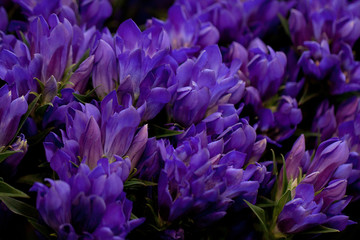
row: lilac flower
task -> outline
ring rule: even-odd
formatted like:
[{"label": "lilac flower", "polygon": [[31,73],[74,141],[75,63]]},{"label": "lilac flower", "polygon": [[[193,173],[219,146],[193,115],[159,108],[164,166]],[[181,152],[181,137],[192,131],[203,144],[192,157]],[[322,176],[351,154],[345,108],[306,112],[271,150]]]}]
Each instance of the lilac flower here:
[{"label": "lilac flower", "polygon": [[[79,14],[80,12],[82,22],[88,27],[95,26],[98,28],[101,28],[106,19],[111,16],[112,12],[112,8],[111,3],[107,0],[95,0],[97,1],[82,0],[79,4]],[[101,11],[98,10],[101,9]]]},{"label": "lilac flower", "polygon": [[316,42],[311,42],[307,41],[303,43],[309,50],[303,52],[300,58],[298,63],[302,68],[305,74],[311,77],[313,77],[319,80],[324,79],[325,76],[330,73],[333,67],[339,64],[340,59],[336,55],[331,53],[329,47],[327,40],[323,40],[320,44]]},{"label": "lilac flower", "polygon": [[329,102],[325,99],[320,105],[314,118],[312,130],[313,132],[317,132],[321,133],[321,140],[323,141],[332,137],[334,134],[336,130],[336,121],[334,113],[334,106],[329,107]]},{"label": "lilac flower", "polygon": [[278,141],[281,141],[289,137],[295,132],[296,128],[297,125],[301,122],[302,118],[302,114],[300,109],[298,108],[296,100],[288,96],[282,96],[280,99],[279,104],[277,108],[277,110],[274,114],[275,123],[277,128],[279,132],[277,137],[276,137]]},{"label": "lilac flower", "polygon": [[16,141],[10,146],[9,150],[14,151],[20,151],[18,152],[13,154],[7,158],[5,160],[1,165],[1,175],[4,176],[14,176],[17,171],[17,167],[27,152],[28,148],[27,140],[26,140],[24,135],[20,134],[16,139]]},{"label": "lilac flower", "polygon": [[[256,193],[259,186],[259,180],[250,180],[253,174],[242,169],[245,159],[243,153],[236,151],[232,151],[222,156],[217,154],[211,157],[215,153],[210,153],[208,149],[209,146],[202,136],[203,132],[198,135],[185,141],[175,149],[170,145],[166,147],[166,155],[164,159],[164,168],[160,174],[158,187],[160,212],[162,217],[170,221],[174,221],[183,216],[190,214],[196,221],[199,225],[206,225],[223,217],[233,198],[245,198],[252,202],[256,201]],[[225,179],[225,181],[220,181],[220,179]],[[171,196],[177,196],[175,199]]]},{"label": "lilac flower", "polygon": [[[278,23],[277,14],[285,15],[291,5],[286,3],[275,1],[262,1],[264,0],[256,1],[205,1],[198,3],[195,1],[179,0],[178,3],[185,7],[191,15],[196,16],[203,22],[211,22],[219,30],[221,39],[225,41],[231,40],[235,40],[244,45],[246,45],[253,39],[263,35],[276,24]],[[269,9],[264,15],[263,9]]]},{"label": "lilac flower", "polygon": [[264,100],[276,94],[282,82],[282,79],[284,75],[286,66],[286,57],[284,53],[280,52],[276,52],[269,46],[267,51],[267,49],[263,49],[260,43],[259,47],[255,42],[260,40],[255,39],[254,41],[250,43],[250,50],[254,55],[251,60],[248,64],[249,74],[251,85],[257,88],[261,96]]},{"label": "lilac flower", "polygon": [[131,157],[132,164],[127,167],[128,172],[131,167],[135,165],[144,149],[147,138],[147,127],[141,129],[135,137],[135,134],[140,121],[139,113],[133,107],[125,108],[117,103],[116,93],[114,91],[101,102],[100,109],[91,104],[75,104],[74,108],[70,107],[64,108],[67,115],[66,122],[66,130],[62,132],[61,138],[53,133],[48,136],[44,143],[47,159],[50,163],[52,167],[59,175],[61,179],[63,179],[76,173],[76,169],[72,164],[86,163],[90,168],[94,168],[100,158],[104,156],[111,160],[118,159],[127,154]]},{"label": "lilac flower", "polygon": [[344,122],[350,121],[354,120],[354,116],[356,116],[356,113],[360,112],[360,98],[359,98],[355,96],[346,100],[342,103],[339,106],[336,112],[336,120],[338,124],[339,125]]},{"label": "lilac flower", "polygon": [[115,87],[118,77],[117,69],[116,64],[116,59],[114,50],[105,40],[100,40],[95,50],[94,55],[94,65],[92,83],[98,96],[103,97],[112,91]]},{"label": "lilac flower", "polygon": [[[178,67],[176,74],[176,78],[178,82],[178,88],[176,96],[173,101],[172,115],[175,121],[185,126],[189,126],[193,123],[199,122],[205,115],[205,114],[209,108],[210,113],[215,112],[219,103],[226,103],[226,101],[232,94],[237,95],[237,91],[230,93],[232,87],[236,86],[240,81],[235,74],[235,69],[228,69],[222,62],[222,58],[218,46],[209,46],[202,51],[199,57],[194,61],[190,59]],[[242,96],[237,96],[237,98],[241,98]],[[197,101],[196,105],[192,104]]]},{"label": "lilac flower", "polygon": [[31,190],[37,192],[37,208],[43,220],[58,233],[60,239],[67,239],[70,235],[75,239],[83,237],[93,237],[97,239],[102,239],[105,237],[110,237],[118,239],[124,239],[129,232],[143,222],[143,219],[130,220],[130,216],[132,208],[132,203],[127,199],[123,190],[123,184],[124,178],[121,165],[117,162],[109,163],[107,159],[102,159],[97,167],[92,170],[86,165],[82,164],[79,167],[78,173],[65,181],[59,180],[55,181],[48,179],[47,180],[52,186],[48,187],[40,183],[35,183]]},{"label": "lilac flower", "polygon": [[27,111],[28,106],[26,100],[24,96],[16,97],[13,92],[9,89],[8,85],[5,85],[0,88],[0,100],[1,104],[0,109],[0,128],[2,133],[0,136],[0,146],[1,148],[5,146],[10,143],[10,141],[14,136],[18,128],[21,116]]},{"label": "lilac flower", "polygon": [[346,44],[340,44],[340,50],[338,54],[341,61],[341,64],[335,66],[335,69],[331,72],[330,83],[331,90],[330,88],[332,94],[341,94],[347,92],[356,91],[360,91],[360,78],[357,76],[360,71],[360,63],[354,60],[354,56],[352,50],[350,46]]},{"label": "lilac flower", "polygon": [[172,50],[172,55],[179,63],[183,63],[189,56],[192,56],[202,48],[217,43],[219,37],[219,33],[217,29],[209,22],[202,22],[196,17],[191,15],[187,12],[186,8],[178,4],[175,4],[169,9],[168,13],[169,19],[165,22],[155,19],[153,19],[148,22],[148,25],[152,25],[159,26],[163,27],[168,34],[173,52]]},{"label": "lilac flower", "polygon": [[2,7],[0,7],[0,31],[1,31],[5,32],[7,28],[8,22],[8,17],[6,12],[4,8]]},{"label": "lilac flower", "polygon": [[307,175],[313,174],[314,178],[308,180],[304,179],[302,183],[310,183],[314,185],[315,192],[324,187],[330,179],[332,175],[339,166],[347,161],[349,154],[349,149],[345,141],[342,141],[336,138],[332,138],[325,141],[320,144],[315,154],[315,156],[311,163],[307,172]]},{"label": "lilac flower", "polygon": [[323,204],[322,202],[316,203],[314,200],[314,187],[310,184],[301,184],[296,187],[296,193],[294,199],[288,202],[284,207],[284,208],[277,218],[277,225],[280,231],[286,233],[295,233],[300,232],[311,227],[323,224],[326,219],[326,215],[320,211]]}]

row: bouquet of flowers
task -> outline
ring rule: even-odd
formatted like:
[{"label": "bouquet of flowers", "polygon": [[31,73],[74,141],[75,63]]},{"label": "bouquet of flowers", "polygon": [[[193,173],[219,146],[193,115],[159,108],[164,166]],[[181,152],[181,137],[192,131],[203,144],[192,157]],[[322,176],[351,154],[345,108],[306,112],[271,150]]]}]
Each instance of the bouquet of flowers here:
[{"label": "bouquet of flowers", "polygon": [[360,0],[178,0],[174,1],[70,0],[0,0],[0,239],[92,239],[97,240],[150,239],[355,239],[359,232],[360,163]]}]

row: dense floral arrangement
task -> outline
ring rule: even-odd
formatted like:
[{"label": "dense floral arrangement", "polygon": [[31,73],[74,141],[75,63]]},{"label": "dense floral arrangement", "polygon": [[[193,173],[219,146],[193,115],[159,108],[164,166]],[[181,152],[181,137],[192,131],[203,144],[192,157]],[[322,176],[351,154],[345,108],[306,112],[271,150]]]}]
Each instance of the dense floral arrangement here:
[{"label": "dense floral arrangement", "polygon": [[190,0],[160,1],[70,0],[0,0],[0,239],[283,239],[355,239],[359,231],[360,166],[360,1],[354,0]]}]

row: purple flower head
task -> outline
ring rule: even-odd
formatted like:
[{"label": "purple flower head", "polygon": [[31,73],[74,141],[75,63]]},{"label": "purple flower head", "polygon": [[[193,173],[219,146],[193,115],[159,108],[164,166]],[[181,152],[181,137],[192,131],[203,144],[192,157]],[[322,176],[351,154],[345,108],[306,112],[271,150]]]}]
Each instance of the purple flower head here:
[{"label": "purple flower head", "polygon": [[359,153],[355,152],[351,152],[349,155],[348,161],[337,169],[333,176],[334,178],[343,179],[347,179],[348,183],[348,187],[350,195],[353,196],[353,201],[357,201],[360,197],[360,157]]},{"label": "purple flower head", "polygon": [[0,7],[0,31],[1,31],[5,32],[7,28],[8,22],[8,17],[6,11],[3,7]]},{"label": "purple flower head", "polygon": [[[241,82],[235,74],[235,69],[228,69],[222,62],[221,54],[218,46],[210,46],[205,49],[195,61],[189,59],[184,63],[178,67],[176,74],[176,79],[178,83],[178,88],[176,96],[174,99],[172,112],[174,120],[186,126],[189,126],[193,123],[197,123],[204,118],[206,112],[209,108],[210,113],[215,112],[219,103],[226,103],[227,99],[230,99],[232,95],[236,95],[240,93],[237,91],[232,92],[232,87],[241,87],[236,85]],[[197,104],[192,103],[197,102]]]},{"label": "purple flower head", "polygon": [[[246,175],[242,167],[244,164],[246,155],[235,150],[223,155],[219,154],[211,157],[210,146],[203,136],[206,132],[202,132],[194,137],[190,137],[187,141],[183,141],[175,150],[171,145],[166,146],[166,155],[164,158],[164,168],[160,174],[158,187],[160,212],[162,217],[170,221],[173,221],[183,216],[190,214],[198,224],[206,225],[224,216],[229,205],[233,199],[242,196],[252,202],[256,201],[256,193],[260,182],[249,180],[252,174]],[[176,195],[176,198],[171,197]]]},{"label": "purple flower head", "polygon": [[[262,99],[267,99],[276,94],[282,82],[284,75],[287,61],[286,56],[283,52],[276,52],[270,47],[267,49],[262,48],[262,45],[258,46],[252,43],[250,45],[250,50],[254,55],[251,60],[248,64],[249,74],[249,78],[251,82],[251,85],[257,88],[259,92]],[[253,41],[259,41],[257,38]]]},{"label": "purple flower head", "polygon": [[307,175],[308,177],[311,173],[314,177],[307,179],[306,178],[301,182],[313,184],[315,191],[317,191],[324,187],[329,181],[335,171],[338,167],[346,162],[349,156],[349,149],[345,141],[340,140],[336,138],[332,138],[325,141],[320,144],[310,165],[307,171]]},{"label": "purple flower head", "polygon": [[326,220],[326,215],[320,211],[323,204],[322,202],[316,203],[314,200],[314,187],[310,184],[301,184],[296,187],[296,193],[294,199],[286,203],[282,211],[279,215],[277,221],[277,226],[281,232],[286,233],[296,233],[315,226],[323,224]]},{"label": "purple flower head", "polygon": [[38,192],[37,203],[37,208],[43,220],[58,233],[60,239],[72,236],[76,239],[79,237],[92,237],[98,239],[103,239],[110,236],[123,239],[134,228],[142,223],[144,219],[130,220],[132,204],[125,196],[123,189],[123,185],[122,166],[117,162],[109,164],[108,160],[102,159],[97,167],[91,171],[87,165],[81,164],[77,173],[65,182],[60,180],[56,181],[48,180],[51,184],[50,188],[40,183],[35,183],[31,190]]},{"label": "purple flower head", "polygon": [[[79,12],[81,16],[82,21],[87,27],[96,26],[97,28],[101,28],[106,19],[111,16],[112,12],[112,8],[111,3],[107,0],[97,0],[93,1],[85,0],[81,0],[79,6]],[[98,10],[101,9],[101,11]]]},{"label": "purple flower head", "polygon": [[25,155],[28,149],[28,145],[24,135],[20,134],[17,138],[15,142],[10,146],[9,150],[14,151],[20,151],[18,152],[13,154],[7,158],[5,160],[0,166],[1,166],[1,175],[4,176],[8,175],[12,176],[16,174],[16,169],[22,159]]},{"label": "purple flower head", "polygon": [[[296,140],[296,141],[293,145],[293,146],[290,152],[286,155],[285,159],[286,171],[287,178],[290,180],[290,179],[294,180],[295,179],[299,176],[299,168],[303,169],[301,165],[303,161],[304,158],[306,157],[305,152],[305,138],[303,134]],[[278,178],[282,179],[282,171],[280,173],[280,177]]]},{"label": "purple flower head", "polygon": [[316,114],[313,121],[312,131],[315,132],[319,132],[321,135],[321,140],[323,141],[328,139],[332,137],[335,133],[337,124],[336,121],[334,113],[334,106],[329,107],[329,102],[325,99],[320,105],[317,110]]},{"label": "purple flower head", "polygon": [[34,17],[42,15],[46,19],[60,7],[61,3],[60,4],[61,0],[56,0],[49,2],[45,0],[32,0],[28,1],[22,0],[15,0],[13,1],[20,5],[25,15],[29,17]]},{"label": "purple flower head", "polygon": [[293,43],[297,46],[302,45],[306,41],[311,40],[311,29],[309,29],[309,26],[302,12],[301,12],[296,9],[291,9],[289,19],[289,29]]},{"label": "purple flower head", "polygon": [[45,82],[48,79],[53,75],[57,81],[60,81],[68,63],[68,59],[70,56],[70,48],[73,35],[73,28],[68,20],[64,19],[62,23],[54,13],[49,19],[48,22],[41,16],[36,18],[30,23],[28,35],[27,36],[29,40],[30,48],[30,53],[34,58],[37,53],[41,56],[43,63],[41,74],[41,80]]},{"label": "purple flower head", "polygon": [[[266,1],[262,0],[258,1],[203,1],[200,3],[193,1],[182,0],[177,2],[184,6],[192,16],[196,16],[203,22],[211,22],[218,30],[220,32],[220,36],[223,41],[236,40],[242,44],[246,45],[254,38],[262,36],[278,22],[277,14],[286,15],[287,12],[291,4],[275,1]],[[263,9],[267,9],[265,15]]]},{"label": "purple flower head", "polygon": [[169,143],[161,139],[159,140],[154,139],[156,138],[149,138],[147,142],[143,153],[136,167],[138,169],[137,173],[140,179],[149,180],[153,181],[158,179],[163,161],[163,156],[166,156],[166,149],[165,145]]},{"label": "purple flower head", "polygon": [[344,122],[345,122],[354,120],[355,115],[360,112],[360,98],[355,96],[346,100],[342,103],[339,106],[336,112],[336,120],[338,124],[339,125]]},{"label": "purple flower head", "polygon": [[345,122],[339,125],[338,129],[339,137],[340,137],[346,141],[351,151],[355,151],[359,152],[360,148],[360,133],[359,129],[360,113],[356,114],[354,120]]},{"label": "purple flower head", "polygon": [[169,36],[170,42],[172,49],[172,56],[180,63],[184,62],[189,56],[192,56],[200,50],[200,49],[213,44],[216,44],[219,38],[219,33],[217,29],[209,22],[205,21],[206,22],[200,21],[199,18],[188,13],[186,7],[179,4],[175,4],[168,10],[168,20],[165,22],[155,19],[150,20],[147,25],[158,26],[163,27]]},{"label": "purple flower head", "polygon": [[341,94],[347,92],[356,91],[360,91],[360,78],[357,76],[360,72],[360,63],[354,60],[354,56],[351,47],[347,44],[340,44],[340,50],[338,54],[341,64],[337,65],[333,71],[330,78],[330,89],[332,94]]},{"label": "purple flower head", "polygon": [[301,183],[296,188],[296,193],[293,199],[287,203],[285,205],[277,220],[277,226],[281,232],[290,234],[303,231],[319,225],[323,225],[337,229],[340,231],[344,230],[346,226],[355,223],[349,220],[348,216],[342,215],[341,211],[343,210],[350,201],[351,198],[344,198],[345,191],[347,183],[346,180],[342,180],[338,179],[330,182],[320,193],[315,195],[314,186],[311,184]]},{"label": "purple flower head", "polygon": [[298,63],[301,67],[305,75],[315,78],[319,80],[324,79],[325,76],[330,73],[333,68],[340,63],[339,57],[331,53],[329,47],[327,40],[323,40],[320,44],[317,42],[313,42],[307,41],[303,44],[309,49],[303,52],[300,58]]},{"label": "purple flower head", "polygon": [[288,96],[282,96],[279,101],[278,108],[277,106],[277,111],[274,113],[275,125],[279,132],[276,137],[277,141],[281,141],[291,136],[295,131],[297,126],[302,120],[302,113],[300,109],[298,108],[296,100]]},{"label": "purple flower head", "polygon": [[101,39],[98,44],[94,52],[94,65],[93,72],[92,83],[96,90],[97,96],[104,97],[113,90],[115,89],[115,86],[118,80],[118,76],[116,64],[116,59],[115,52],[111,45],[110,45],[105,41]]},{"label": "purple flower head", "polygon": [[71,216],[70,211],[71,207],[70,196],[70,187],[66,182],[60,181],[54,181],[50,179],[46,180],[51,184],[50,188],[40,183],[35,183],[31,190],[33,191],[37,191],[38,195],[36,203],[36,206],[42,218],[46,223],[48,225],[55,230],[59,230],[59,227],[63,224],[70,222]]},{"label": "purple flower head", "polygon": [[24,96],[16,97],[14,93],[9,89],[8,85],[5,85],[0,88],[0,100],[1,104],[0,109],[0,127],[1,131],[0,140],[0,148],[7,146],[16,133],[22,115],[27,111],[28,105],[26,100]]},{"label": "purple flower head", "polygon": [[[143,128],[135,135],[138,126],[140,122],[140,118],[139,114],[133,107],[125,108],[117,103],[117,99],[115,90],[101,102],[100,108],[90,104],[78,104],[73,106],[77,108],[67,108],[66,130],[62,132],[61,138],[52,133],[48,136],[44,143],[46,151],[47,159],[50,163],[52,167],[59,175],[61,179],[68,175],[73,175],[76,170],[72,164],[78,164],[81,162],[87,164],[90,168],[94,168],[100,158],[106,157],[112,161],[127,155],[132,158],[133,164],[134,167],[144,149],[147,138],[147,127]],[[130,172],[131,164],[130,161],[127,167]]]}]

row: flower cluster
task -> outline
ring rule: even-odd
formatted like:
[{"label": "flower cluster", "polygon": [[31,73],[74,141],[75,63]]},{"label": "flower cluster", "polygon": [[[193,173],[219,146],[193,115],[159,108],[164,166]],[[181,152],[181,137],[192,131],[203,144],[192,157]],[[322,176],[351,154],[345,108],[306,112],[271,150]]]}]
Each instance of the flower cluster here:
[{"label": "flower cluster", "polygon": [[[135,5],[141,1],[91,0],[0,0],[0,232],[6,238],[23,239],[25,230],[40,238],[78,239],[289,239],[300,234],[311,239],[322,233],[333,233],[353,228],[357,214],[347,210],[358,206],[360,197],[360,65],[358,54],[360,34],[360,1],[328,0],[282,1],[278,0],[204,0],[150,1],[158,8],[153,18],[143,19],[150,4]],[[17,219],[23,219],[16,234],[6,227],[17,225]],[[128,13],[134,13],[133,19],[125,19]]]}]

